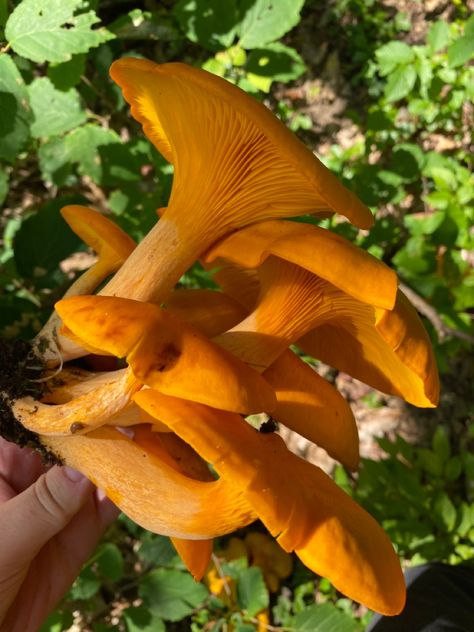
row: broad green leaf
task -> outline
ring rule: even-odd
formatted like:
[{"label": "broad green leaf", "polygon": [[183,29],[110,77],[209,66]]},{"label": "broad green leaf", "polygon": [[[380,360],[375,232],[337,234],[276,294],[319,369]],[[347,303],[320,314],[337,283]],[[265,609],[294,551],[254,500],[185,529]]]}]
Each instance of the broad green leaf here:
[{"label": "broad green leaf", "polygon": [[415,56],[411,47],[404,43],[399,41],[393,41],[382,46],[376,50],[376,56],[379,67],[379,73],[383,76],[388,75],[396,66],[408,64],[414,61]]},{"label": "broad green leaf", "polygon": [[253,49],[249,54],[245,68],[247,72],[276,81],[287,82],[298,78],[305,72],[306,68],[304,61],[295,50],[278,42],[266,45],[265,47]]},{"label": "broad green leaf", "polygon": [[448,167],[435,167],[437,166],[431,168],[431,175],[437,187],[440,189],[450,190],[455,191],[458,186],[458,183],[455,175],[452,170]]},{"label": "broad green leaf", "polygon": [[5,200],[8,193],[9,187],[9,182],[8,175],[5,170],[0,170],[0,209],[3,204]]},{"label": "broad green leaf", "polygon": [[101,583],[93,571],[90,567],[86,567],[75,581],[69,593],[70,598],[74,600],[87,600],[94,596],[100,590]]},{"label": "broad green leaf", "polygon": [[241,4],[241,11],[242,19],[238,27],[239,45],[245,49],[259,48],[280,38],[291,29],[298,24],[300,17],[300,12],[304,4],[304,0],[244,0]]},{"label": "broad green leaf", "polygon": [[59,135],[80,125],[88,118],[81,106],[78,92],[72,88],[66,92],[56,89],[50,79],[45,76],[34,80],[28,87],[31,106],[35,119],[31,126],[31,135],[36,138],[46,138]]},{"label": "broad green leaf", "polygon": [[384,91],[387,101],[391,102],[400,100],[409,94],[415,85],[417,75],[413,66],[403,65],[398,67],[390,74]]},{"label": "broad green leaf", "polygon": [[207,590],[202,584],[195,582],[189,573],[160,568],[147,574],[141,581],[139,587],[139,595],[152,612],[166,620],[177,621],[191,614],[194,608],[201,604],[208,594]]},{"label": "broad green leaf", "polygon": [[124,562],[122,554],[119,548],[114,544],[110,542],[106,542],[100,546],[93,558],[102,576],[114,582],[117,582],[121,580],[124,574]]},{"label": "broad green leaf", "polygon": [[168,537],[164,536],[156,535],[149,540],[145,540],[141,545],[138,551],[138,557],[148,564],[164,566],[169,564],[177,555],[176,551]]},{"label": "broad green leaf", "polygon": [[253,566],[242,571],[239,575],[237,581],[237,596],[239,607],[252,617],[269,605],[269,594],[263,578],[262,570],[258,566]]},{"label": "broad green leaf", "polygon": [[69,61],[59,64],[48,66],[48,76],[54,85],[59,90],[66,91],[75,86],[79,83],[83,74],[84,74],[86,57],[84,54],[78,54],[73,56]]},{"label": "broad green leaf", "polygon": [[71,155],[65,139],[61,137],[54,137],[39,147],[38,152],[38,156],[39,164],[43,180],[47,182],[51,182],[58,186],[62,186],[74,182],[74,177],[71,178],[73,163],[73,158]]},{"label": "broad green leaf", "polygon": [[451,44],[448,49],[448,63],[451,68],[459,67],[467,62],[474,54],[474,35],[464,35]]},{"label": "broad green leaf", "polygon": [[440,526],[447,530],[449,532],[453,530],[455,526],[457,514],[456,513],[456,509],[453,503],[445,492],[439,492],[434,500],[433,507],[434,516]]},{"label": "broad green leaf", "polygon": [[472,13],[468,20],[465,22],[464,29],[464,36],[467,36],[474,37],[474,13]]},{"label": "broad green leaf", "polygon": [[173,12],[186,36],[190,41],[197,42],[207,49],[214,51],[229,47],[233,43],[235,36],[235,27],[238,21],[237,6],[235,0],[200,0],[179,0],[173,8]]},{"label": "broad green leaf", "polygon": [[78,249],[82,242],[72,231],[60,215],[59,210],[67,204],[84,203],[84,198],[75,196],[74,198],[70,197],[58,198],[47,203],[39,210],[25,219],[22,223],[14,238],[14,253],[16,264],[21,275],[31,278],[40,276],[54,270],[63,259]]},{"label": "broad green leaf", "polygon": [[12,163],[16,160],[18,154],[25,146],[29,138],[29,127],[32,117],[27,90],[22,77],[17,67],[9,55],[0,53],[0,157]]},{"label": "broad green leaf", "polygon": [[447,22],[441,20],[432,24],[428,33],[427,39],[429,46],[431,52],[436,52],[446,47],[449,41],[450,35],[449,30],[449,26]]},{"label": "broad green leaf", "polygon": [[331,603],[325,603],[323,604],[314,604],[309,606],[297,614],[292,621],[291,629],[297,632],[303,631],[312,632],[319,630],[326,632],[356,632],[358,629],[358,622]]},{"label": "broad green leaf", "polygon": [[84,53],[106,41],[111,39],[115,36],[103,28],[94,29],[90,28],[100,20],[94,11],[76,14],[84,5],[83,0],[22,0],[9,17],[5,30],[5,36],[12,49],[18,54],[37,63],[49,62],[58,63],[68,61],[73,54]]},{"label": "broad green leaf", "polygon": [[101,184],[104,170],[101,158],[99,154],[99,149],[112,144],[122,152],[122,142],[117,133],[112,130],[103,128],[96,124],[87,124],[72,131],[64,140],[70,160],[79,164],[79,171],[81,175],[87,175],[96,183]]},{"label": "broad green leaf", "polygon": [[430,235],[436,231],[445,219],[446,215],[443,211],[438,211],[431,214],[427,214],[426,217],[421,217],[410,215],[405,215],[403,222],[409,229],[412,235]]},{"label": "broad green leaf", "polygon": [[163,620],[144,606],[139,606],[137,607],[129,607],[122,612],[122,616],[126,623],[127,629],[128,632],[167,632]]},{"label": "broad green leaf", "polygon": [[465,537],[474,525],[474,505],[469,505],[463,501],[457,509],[457,524],[456,531],[461,537]]}]

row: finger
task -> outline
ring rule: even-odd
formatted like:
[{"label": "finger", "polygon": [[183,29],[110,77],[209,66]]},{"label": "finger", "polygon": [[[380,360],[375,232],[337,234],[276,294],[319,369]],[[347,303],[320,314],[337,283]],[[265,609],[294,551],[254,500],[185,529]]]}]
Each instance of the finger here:
[{"label": "finger", "polygon": [[45,470],[39,454],[28,448],[21,448],[17,445],[0,438],[0,478],[17,494],[21,492],[32,484]]},{"label": "finger", "polygon": [[28,563],[48,540],[64,528],[91,496],[94,487],[89,481],[77,472],[69,468],[56,466],[43,475],[32,485],[22,493],[0,506],[0,540],[2,544],[0,551],[0,567],[2,571]]}]

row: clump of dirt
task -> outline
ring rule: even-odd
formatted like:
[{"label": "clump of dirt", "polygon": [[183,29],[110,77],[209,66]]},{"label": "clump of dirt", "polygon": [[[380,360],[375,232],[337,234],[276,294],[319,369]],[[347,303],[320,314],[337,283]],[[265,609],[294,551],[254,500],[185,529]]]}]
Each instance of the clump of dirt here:
[{"label": "clump of dirt", "polygon": [[40,399],[45,388],[43,382],[38,381],[44,369],[42,361],[35,351],[31,343],[23,340],[8,341],[0,339],[0,436],[22,447],[28,447],[38,451],[46,463],[59,463],[58,458],[46,449],[41,443],[37,434],[25,428],[15,417],[12,411],[12,405],[18,398],[30,396],[36,399]]}]

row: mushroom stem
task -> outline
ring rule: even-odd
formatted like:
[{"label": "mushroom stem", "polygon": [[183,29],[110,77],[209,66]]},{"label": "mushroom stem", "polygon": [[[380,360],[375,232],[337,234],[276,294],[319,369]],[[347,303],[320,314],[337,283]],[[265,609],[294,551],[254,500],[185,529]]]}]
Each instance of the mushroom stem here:
[{"label": "mushroom stem", "polygon": [[183,274],[216,237],[212,235],[209,241],[204,241],[198,227],[190,227],[183,223],[179,225],[173,221],[163,217],[150,231],[129,257],[107,285],[100,291],[101,295],[129,298],[145,302],[162,303]]}]

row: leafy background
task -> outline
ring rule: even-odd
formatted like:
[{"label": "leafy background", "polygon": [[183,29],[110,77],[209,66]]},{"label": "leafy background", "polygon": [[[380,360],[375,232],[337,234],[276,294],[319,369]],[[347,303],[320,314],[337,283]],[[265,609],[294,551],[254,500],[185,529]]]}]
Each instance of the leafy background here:
[{"label": "leafy background", "polygon": [[[404,289],[425,319],[434,343],[444,384],[440,410],[421,413],[318,364],[318,370],[338,386],[352,404],[360,429],[364,459],[359,475],[354,478],[294,437],[287,437],[294,450],[333,471],[336,481],[381,521],[407,565],[435,559],[455,564],[474,558],[474,428],[472,402],[473,369],[468,360],[473,340],[472,313],[474,305],[473,242],[474,193],[471,128],[474,90],[474,22],[472,1],[459,0],[194,0],[133,2],[104,0],[0,0],[0,230],[0,334],[7,337],[33,335],[75,276],[92,262],[91,255],[61,220],[58,209],[72,202],[88,204],[109,215],[138,240],[156,220],[155,209],[167,203],[173,171],[142,135],[107,72],[112,61],[125,54],[146,57],[162,62],[177,60],[198,65],[233,82],[267,104],[296,133],[377,213],[377,224],[370,234],[332,218],[322,224],[344,235],[397,269]],[[217,552],[215,572],[227,581],[223,594],[211,582],[196,585],[182,566],[167,539],[148,534],[123,518],[112,528],[58,610],[44,623],[43,632],[67,630],[194,630],[317,630],[332,632],[361,630],[372,615],[338,594],[325,579],[315,577],[294,560],[292,573],[275,586],[268,582],[269,568],[279,565],[270,554],[265,562],[254,559],[244,548],[235,560]],[[198,288],[210,283],[203,271],[196,267],[182,279],[182,284]]]}]

